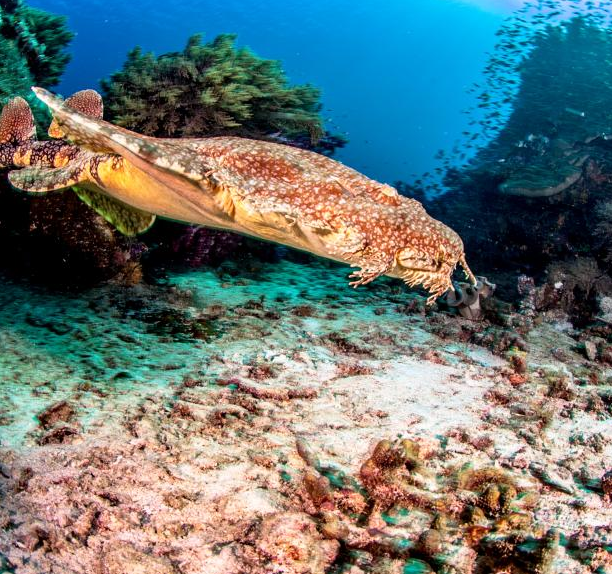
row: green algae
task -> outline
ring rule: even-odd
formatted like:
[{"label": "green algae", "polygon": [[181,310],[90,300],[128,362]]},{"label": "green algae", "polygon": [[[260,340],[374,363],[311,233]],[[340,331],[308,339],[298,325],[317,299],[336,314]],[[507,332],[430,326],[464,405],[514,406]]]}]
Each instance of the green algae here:
[{"label": "green algae", "polygon": [[186,342],[193,339],[209,342],[221,335],[221,331],[214,320],[211,320],[206,317],[191,317],[187,313],[172,309],[163,309],[146,312],[139,315],[139,319],[148,325],[147,332],[162,337],[170,337],[172,340]]},{"label": "green algae", "polygon": [[423,561],[418,559],[409,559],[404,566],[403,570],[403,574],[428,574],[433,572],[430,565]]}]

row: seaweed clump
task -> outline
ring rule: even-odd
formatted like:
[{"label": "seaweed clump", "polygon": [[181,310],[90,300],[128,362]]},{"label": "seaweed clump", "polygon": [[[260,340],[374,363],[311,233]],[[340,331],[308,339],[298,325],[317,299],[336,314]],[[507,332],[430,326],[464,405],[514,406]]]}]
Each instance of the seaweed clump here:
[{"label": "seaweed clump", "polygon": [[70,58],[66,49],[73,36],[67,27],[65,17],[27,6],[20,0],[5,0],[0,3],[0,99],[4,102],[7,98],[22,96],[29,102],[39,123],[44,121],[47,114],[45,110],[32,95],[31,86],[36,85],[49,88],[57,84]]}]

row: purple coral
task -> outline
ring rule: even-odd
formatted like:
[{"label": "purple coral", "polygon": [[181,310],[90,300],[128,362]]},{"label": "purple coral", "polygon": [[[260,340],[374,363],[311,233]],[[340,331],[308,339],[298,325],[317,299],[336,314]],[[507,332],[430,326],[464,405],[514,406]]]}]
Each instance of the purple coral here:
[{"label": "purple coral", "polygon": [[235,234],[228,232],[213,230],[197,226],[186,226],[182,234],[172,241],[172,252],[175,258],[179,259],[190,267],[199,267],[206,264],[217,264],[231,255],[243,243],[243,238]]}]

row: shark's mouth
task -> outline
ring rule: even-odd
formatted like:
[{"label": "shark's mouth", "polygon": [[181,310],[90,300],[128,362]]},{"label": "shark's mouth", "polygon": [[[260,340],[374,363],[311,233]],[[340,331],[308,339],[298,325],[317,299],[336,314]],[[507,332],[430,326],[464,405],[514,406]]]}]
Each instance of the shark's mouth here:
[{"label": "shark's mouth", "polygon": [[452,276],[452,268],[444,269],[438,271],[434,271],[416,268],[404,268],[400,273],[400,277],[408,286],[413,287],[419,284],[431,294],[427,301],[429,305],[437,298],[444,294],[447,290],[452,289],[451,274]]},{"label": "shark's mouth", "polygon": [[459,266],[462,268],[467,278],[472,284],[476,285],[476,279],[466,262],[463,254],[452,264],[445,262],[440,262],[435,269],[419,267],[418,265],[410,266],[401,265],[398,275],[408,286],[412,287],[420,285],[430,293],[428,300],[428,305],[449,290],[454,290],[452,282],[452,277],[455,269]]}]

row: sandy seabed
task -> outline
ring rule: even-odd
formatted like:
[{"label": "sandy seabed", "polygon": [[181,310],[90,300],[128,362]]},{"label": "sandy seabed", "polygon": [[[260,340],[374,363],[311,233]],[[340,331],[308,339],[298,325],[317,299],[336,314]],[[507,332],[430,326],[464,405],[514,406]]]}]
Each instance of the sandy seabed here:
[{"label": "sandy seabed", "polygon": [[470,323],[439,310],[425,310],[423,298],[386,279],[356,291],[347,286],[345,268],[283,262],[246,272],[234,269],[173,274],[164,285],[125,288],[111,285],[76,295],[52,294],[40,288],[4,281],[0,301],[0,573],[26,574],[365,573],[612,572],[612,391],[609,366],[589,359],[567,325],[547,319],[523,334],[507,326]]}]

